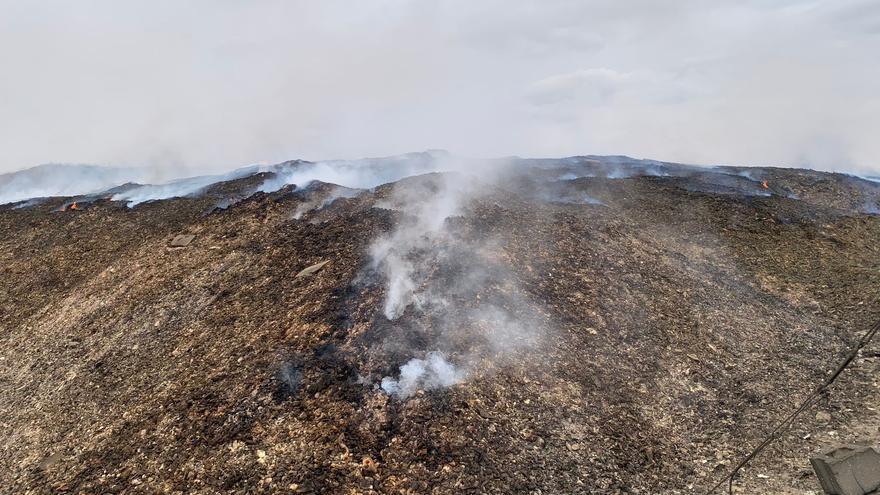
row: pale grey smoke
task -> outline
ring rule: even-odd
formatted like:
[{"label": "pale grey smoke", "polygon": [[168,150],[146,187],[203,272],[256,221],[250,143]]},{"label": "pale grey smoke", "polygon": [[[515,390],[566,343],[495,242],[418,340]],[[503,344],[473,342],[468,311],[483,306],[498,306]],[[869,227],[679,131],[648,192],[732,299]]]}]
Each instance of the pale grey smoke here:
[{"label": "pale grey smoke", "polygon": [[369,158],[353,160],[332,160],[316,162],[299,161],[281,165],[272,169],[276,174],[261,185],[260,190],[264,192],[273,192],[288,184],[295,184],[299,189],[315,181],[341,185],[351,188],[368,189],[382,184],[396,181],[405,177],[436,171],[449,157],[448,152],[437,150],[427,151],[380,158]]},{"label": "pale grey smoke", "polygon": [[148,201],[187,196],[198,193],[213,184],[223,181],[233,180],[253,174],[261,170],[258,166],[251,166],[237,169],[226,174],[194,177],[176,180],[168,183],[155,185],[142,185],[114,194],[111,199],[117,201],[126,201],[129,207]]},{"label": "pale grey smoke", "polygon": [[35,198],[24,201],[18,202],[12,209],[20,209],[38,205],[44,202],[46,200],[42,198]]},{"label": "pale grey smoke", "polygon": [[875,55],[880,52],[880,4],[874,0],[668,0],[520,0],[448,1],[401,0],[374,2],[281,0],[160,2],[99,0],[79,2],[0,0],[0,59],[4,62],[0,88],[0,172],[56,161],[171,167],[175,164],[224,169],[247,162],[276,163],[294,156],[312,158],[379,156],[440,145],[472,156],[563,156],[581,153],[622,153],[690,163],[768,164],[876,172],[880,153],[880,72]]},{"label": "pale grey smoke", "polygon": [[565,181],[572,180],[582,177],[580,175],[570,172],[568,172],[558,177],[557,180],[561,181]]},{"label": "pale grey smoke", "polygon": [[417,279],[418,270],[414,263],[425,262],[424,258],[413,259],[412,253],[431,253],[435,242],[446,235],[443,230],[446,219],[458,213],[460,202],[469,189],[466,181],[458,174],[440,174],[432,184],[438,189],[432,192],[403,187],[396,188],[392,206],[405,212],[400,225],[389,235],[379,238],[371,245],[370,252],[373,268],[383,272],[386,279],[386,294],[384,306],[384,316],[390,320],[397,319],[410,304],[422,307],[423,301],[415,291],[421,281]]},{"label": "pale grey smoke", "polygon": [[[500,161],[459,160],[449,157],[439,168],[454,171],[417,177],[395,183],[391,197],[377,206],[400,212],[398,223],[393,231],[375,240],[370,249],[370,269],[382,275],[386,289],[382,314],[395,324],[419,329],[426,319],[435,330],[433,340],[424,348],[409,349],[415,356],[400,368],[399,376],[385,376],[380,384],[383,391],[402,399],[418,390],[441,388],[466,379],[477,364],[484,360],[501,360],[515,352],[536,344],[545,329],[538,319],[529,315],[529,302],[520,295],[507,267],[496,260],[503,247],[488,239],[477,240],[464,237],[450,225],[450,219],[464,215],[494,190],[499,179],[510,172],[510,163]],[[460,348],[463,342],[476,342],[478,346],[448,357],[439,351],[444,348]],[[520,309],[521,313],[515,314],[492,301],[477,296],[484,292],[503,298],[506,306]],[[448,270],[456,274],[453,280],[436,278],[437,270]],[[471,301],[467,307],[456,303],[461,300]]]},{"label": "pale grey smoke", "polygon": [[[110,199],[127,202],[130,207],[149,201],[194,195],[219,182],[237,179],[259,172],[274,172],[273,176],[257,189],[264,192],[273,192],[288,184],[296,184],[300,189],[315,181],[342,185],[350,189],[337,189],[327,203],[303,206],[308,209],[321,208],[340,197],[351,197],[351,188],[370,188],[410,176],[439,170],[449,153],[437,150],[388,157],[353,160],[332,160],[320,162],[286,162],[278,165],[242,167],[225,173],[182,178],[156,184],[148,182],[157,177],[157,171],[149,168],[123,168],[88,165],[46,165],[0,176],[0,204],[14,202],[37,197],[64,196],[98,193],[128,182],[138,183],[113,194]],[[299,211],[300,216],[308,210]]]},{"label": "pale grey smoke", "polygon": [[749,170],[742,170],[737,173],[737,175],[738,175],[748,179],[754,182],[759,182],[762,180],[759,178],[757,178],[753,172]]},{"label": "pale grey smoke", "polygon": [[304,202],[298,205],[292,216],[293,219],[301,219],[305,214],[313,211],[320,210],[333,203],[336,199],[345,198],[351,198],[355,197],[363,191],[361,190],[338,186],[333,188],[329,193],[313,200]]},{"label": "pale grey smoke", "polygon": [[119,168],[88,165],[48,164],[17,172],[0,175],[0,204],[10,203],[32,198],[58,196],[67,196],[96,193],[127,182],[139,182],[152,175],[148,170],[141,168]]},{"label": "pale grey smoke", "polygon": [[434,351],[427,354],[425,359],[414,358],[400,367],[399,375],[397,379],[386,377],[381,380],[381,388],[388,394],[403,399],[407,398],[417,391],[448,387],[462,381],[465,377],[462,372],[444,358],[442,353]]},{"label": "pale grey smoke", "polygon": [[602,201],[595,198],[585,193],[580,193],[580,203],[586,204],[597,205],[606,205]]},{"label": "pale grey smoke", "polygon": [[613,167],[607,174],[607,178],[612,179],[617,179],[628,178],[636,176],[664,176],[668,175],[661,167],[660,165],[654,164],[649,164],[642,166],[635,166],[625,167],[621,166]]},{"label": "pale grey smoke", "polygon": [[605,206],[605,203],[598,199],[591,196],[583,191],[567,192],[564,194],[559,194],[546,188],[536,192],[535,196],[539,199],[543,201],[554,203],[581,204]]}]

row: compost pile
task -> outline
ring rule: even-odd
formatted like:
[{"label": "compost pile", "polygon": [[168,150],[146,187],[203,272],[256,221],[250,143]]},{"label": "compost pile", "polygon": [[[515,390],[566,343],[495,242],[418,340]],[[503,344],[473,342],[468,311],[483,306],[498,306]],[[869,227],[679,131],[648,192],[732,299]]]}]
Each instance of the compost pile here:
[{"label": "compost pile", "polygon": [[[719,479],[832,370],[848,347],[880,316],[880,216],[880,184],[841,174],[791,169],[693,168],[607,156],[572,160],[520,160],[492,182],[460,172],[418,174],[368,189],[313,181],[262,191],[280,173],[268,170],[212,185],[194,194],[133,205],[99,194],[75,198],[51,198],[0,207],[0,488],[3,493],[699,493]],[[880,346],[874,342],[805,417],[742,472],[736,486],[744,493],[801,493],[818,488],[807,457],[840,442],[880,442]]]}]

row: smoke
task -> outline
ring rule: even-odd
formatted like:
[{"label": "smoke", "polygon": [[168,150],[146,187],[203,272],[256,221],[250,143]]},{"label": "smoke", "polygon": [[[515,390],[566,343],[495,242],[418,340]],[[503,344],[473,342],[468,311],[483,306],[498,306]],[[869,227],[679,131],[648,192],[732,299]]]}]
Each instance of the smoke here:
[{"label": "smoke", "polygon": [[331,204],[337,199],[342,198],[351,198],[355,197],[363,191],[340,186],[335,186],[328,193],[314,200],[304,202],[298,205],[292,216],[293,219],[301,219],[306,213],[322,209]]},{"label": "smoke", "polygon": [[43,198],[35,198],[19,202],[12,208],[15,209],[20,209],[38,205],[44,202],[46,200]]},{"label": "smoke", "polygon": [[571,172],[568,172],[560,176],[556,179],[560,181],[565,181],[574,180],[580,177],[576,174]]},{"label": "smoke", "polygon": [[662,167],[662,165],[656,165],[652,164],[644,165],[639,164],[634,166],[617,166],[608,171],[607,178],[612,179],[619,179],[628,178],[636,176],[653,176],[660,177],[669,175]]},{"label": "smoke", "polygon": [[[122,168],[91,165],[44,165],[9,174],[0,175],[0,204],[16,202],[32,198],[107,193],[114,201],[125,201],[130,208],[143,202],[196,195],[208,187],[219,182],[238,179],[260,172],[274,172],[257,190],[264,192],[273,192],[288,184],[295,184],[300,188],[306,187],[311,183],[317,181],[343,185],[352,188],[366,189],[414,175],[438,170],[438,163],[449,155],[444,151],[432,150],[389,157],[352,160],[334,160],[311,162],[297,160],[269,166],[246,166],[225,173],[182,178],[155,184],[149,182],[157,178],[156,170],[151,168]],[[310,209],[320,209],[339,197],[351,197],[351,190],[339,189],[326,203],[304,206]],[[118,190],[110,189],[125,183],[133,183]],[[299,211],[300,216],[308,210]]]},{"label": "smoke", "polygon": [[429,390],[451,386],[464,379],[463,373],[445,359],[442,353],[434,351],[427,354],[426,359],[415,358],[400,367],[399,377],[395,379],[391,377],[384,377],[381,382],[381,388],[388,394],[404,399],[419,390]]},{"label": "smoke", "polygon": [[457,174],[440,174],[427,178],[427,182],[422,180],[402,182],[395,185],[394,198],[386,207],[405,212],[400,224],[391,234],[375,241],[370,249],[372,269],[382,272],[387,279],[384,312],[386,319],[393,320],[399,317],[407,306],[414,304],[421,309],[425,302],[415,291],[427,271],[424,265],[439,255],[438,251],[443,242],[450,242],[450,238],[444,230],[446,219],[458,213],[465,193],[466,182]]},{"label": "smoke", "polygon": [[[242,167],[227,173],[184,178],[158,184],[142,184],[157,177],[156,170],[148,168],[126,168],[89,165],[47,164],[8,174],[0,175],[0,204],[22,201],[27,199],[58,196],[109,195],[114,201],[126,201],[129,207],[149,201],[188,196],[197,194],[209,186],[219,182],[241,178],[271,168],[255,166]],[[29,202],[19,207],[35,203]]]},{"label": "smoke", "polygon": [[753,171],[747,170],[742,170],[738,172],[737,171],[736,175],[749,179],[750,181],[757,182],[761,182],[762,178],[758,177],[756,177]]},{"label": "smoke", "polygon": [[[203,175],[156,183],[140,183],[160,178],[152,168],[120,168],[89,165],[47,165],[0,176],[0,204],[41,197],[86,195],[108,197],[117,201],[125,201],[130,208],[147,201],[198,195],[214,183],[242,178],[259,172],[271,172],[270,177],[252,191],[272,192],[292,183],[300,191],[317,181],[343,186],[328,196],[301,204],[293,214],[293,218],[300,218],[309,211],[321,209],[340,197],[353,197],[357,190],[372,189],[380,185],[425,173],[457,171],[477,176],[488,184],[497,183],[502,179],[518,180],[528,176],[536,179],[531,196],[541,201],[601,205],[602,201],[582,193],[562,192],[551,183],[586,177],[625,178],[638,176],[689,177],[703,169],[698,167],[618,156],[581,156],[556,159],[523,159],[517,158],[463,161],[442,150],[432,150],[387,157],[352,160],[333,160],[314,162],[295,160],[267,166],[246,166],[223,174]],[[391,208],[421,208],[422,203],[404,199],[396,206],[384,201],[377,202],[376,206]],[[732,168],[728,173],[716,168],[723,173],[739,175],[760,184],[748,169]],[[453,199],[440,195],[441,203]],[[755,195],[767,195],[766,191],[756,190]],[[17,206],[26,207],[36,203],[28,202]],[[415,214],[416,219],[426,219],[425,215]],[[218,207],[224,207],[231,203],[221,203]]]},{"label": "smoke", "polygon": [[[385,289],[381,315],[394,327],[388,339],[393,340],[398,354],[410,355],[396,375],[381,378],[381,390],[403,400],[417,391],[447,387],[463,381],[490,363],[497,364],[518,351],[536,344],[545,327],[518,285],[510,268],[503,259],[504,245],[473,224],[475,213],[486,208],[490,195],[501,192],[497,185],[510,171],[510,162],[455,160],[447,157],[441,168],[451,171],[409,178],[395,183],[388,198],[376,206],[398,211],[398,221],[392,231],[374,240],[369,250],[370,260],[368,270],[380,276]],[[411,346],[400,349],[400,340],[411,342]],[[402,336],[414,333],[418,338],[406,340]]]},{"label": "smoke", "polygon": [[438,170],[439,164],[449,158],[449,154],[441,150],[431,150],[423,152],[419,152],[380,158],[369,158],[353,160],[330,160],[317,162],[297,161],[286,162],[272,168],[275,175],[260,186],[259,190],[263,192],[274,192],[286,185],[294,184],[301,188],[315,181],[342,185],[350,188],[369,189],[382,184],[396,181],[403,178]]},{"label": "smoke", "polygon": [[560,190],[560,187],[551,187],[554,185],[542,185],[542,187],[538,187],[534,194],[535,198],[542,201],[552,203],[576,204],[587,205],[606,206],[604,202],[582,191],[567,189],[567,188]]},{"label": "smoke", "polygon": [[149,175],[149,171],[142,168],[120,168],[89,165],[57,164],[47,164],[17,172],[0,175],[0,204],[11,203],[33,198],[59,196],[68,196],[95,193],[123,183],[141,181]]},{"label": "smoke", "polygon": [[614,0],[557,0],[420,2],[411,0],[389,2],[297,1],[220,2],[91,2],[0,2],[0,54],[5,68],[0,88],[4,98],[0,123],[0,170],[56,160],[161,165],[177,162],[202,167],[264,161],[270,164],[291,156],[374,156],[441,144],[472,155],[489,156],[504,153],[559,156],[588,150],[605,153],[619,151],[687,162],[770,163],[876,169],[880,72],[876,69],[878,5],[868,0],[665,2],[638,1],[627,9]]},{"label": "smoke", "polygon": [[251,166],[237,169],[225,174],[200,176],[172,181],[164,184],[152,185],[139,185],[114,194],[111,199],[115,201],[126,201],[130,208],[144,202],[175,197],[183,197],[196,194],[213,184],[224,181],[233,180],[256,173],[264,169],[258,166]]}]

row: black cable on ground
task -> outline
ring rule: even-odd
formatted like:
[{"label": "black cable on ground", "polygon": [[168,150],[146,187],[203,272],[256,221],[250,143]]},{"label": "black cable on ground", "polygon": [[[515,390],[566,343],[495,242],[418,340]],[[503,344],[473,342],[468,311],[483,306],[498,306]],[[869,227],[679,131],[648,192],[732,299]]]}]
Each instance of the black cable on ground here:
[{"label": "black cable on ground", "polygon": [[765,448],[789,428],[796,417],[813,403],[838,377],[855,359],[860,351],[873,339],[880,329],[880,320],[867,331],[833,372],[802,402],[798,408],[783,419],[759,445],[744,458],[723,478],[705,493],[710,495],[725,483],[729,483],[729,493],[733,494],[733,481],[739,471]]}]

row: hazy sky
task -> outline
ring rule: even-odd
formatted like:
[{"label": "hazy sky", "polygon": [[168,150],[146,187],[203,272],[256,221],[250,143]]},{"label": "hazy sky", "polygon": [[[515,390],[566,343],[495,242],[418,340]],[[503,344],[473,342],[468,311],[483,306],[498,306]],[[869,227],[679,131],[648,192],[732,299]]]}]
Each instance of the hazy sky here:
[{"label": "hazy sky", "polygon": [[0,0],[0,172],[51,162],[148,165],[179,173],[182,167],[223,169],[256,162],[377,156],[438,147],[469,156],[562,156],[578,154],[620,154],[696,163],[801,165],[854,171],[880,168],[880,1],[545,0],[205,1],[80,1]]}]

